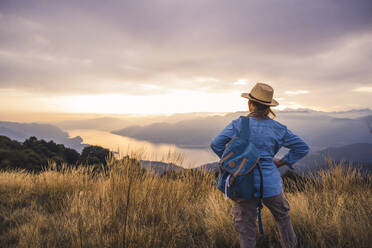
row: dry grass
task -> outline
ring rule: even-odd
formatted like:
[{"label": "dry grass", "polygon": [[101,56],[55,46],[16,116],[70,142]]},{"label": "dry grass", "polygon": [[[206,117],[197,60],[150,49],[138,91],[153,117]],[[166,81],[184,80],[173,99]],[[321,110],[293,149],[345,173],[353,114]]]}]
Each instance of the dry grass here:
[{"label": "dry grass", "polygon": [[[110,170],[105,174],[95,174],[88,168],[69,169],[65,167],[62,171],[57,172],[53,167],[40,174],[32,174],[21,171],[0,173],[0,247],[238,247],[237,235],[233,228],[230,201],[225,201],[222,195],[214,186],[214,175],[206,172],[196,173],[186,172],[176,178],[156,176],[150,173],[144,173],[130,160],[117,161],[111,160],[109,164]],[[321,172],[319,176],[305,181],[302,191],[292,190],[287,196],[291,206],[291,215],[293,224],[299,238],[304,247],[369,247],[372,242],[371,224],[372,210],[372,184],[371,177],[363,178],[356,170],[348,170],[344,165],[337,165],[332,170]],[[271,247],[278,247],[278,235],[272,215],[265,209],[263,217],[265,236],[257,235],[258,246]]]}]

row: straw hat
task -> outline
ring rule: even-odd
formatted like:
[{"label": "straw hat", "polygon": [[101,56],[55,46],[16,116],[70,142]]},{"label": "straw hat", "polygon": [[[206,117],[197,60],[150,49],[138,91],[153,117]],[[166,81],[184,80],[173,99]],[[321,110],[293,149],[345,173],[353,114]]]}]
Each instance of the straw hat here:
[{"label": "straw hat", "polygon": [[264,105],[271,106],[278,106],[279,104],[274,98],[273,100],[274,91],[272,87],[267,84],[261,83],[257,83],[252,89],[250,93],[243,93],[242,92],[241,97],[247,98],[252,101],[260,103]]}]

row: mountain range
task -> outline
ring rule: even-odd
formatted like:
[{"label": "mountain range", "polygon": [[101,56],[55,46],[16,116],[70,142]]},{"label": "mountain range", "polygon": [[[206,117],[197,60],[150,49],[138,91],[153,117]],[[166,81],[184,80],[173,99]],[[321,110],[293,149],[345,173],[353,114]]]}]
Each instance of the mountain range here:
[{"label": "mountain range", "polygon": [[[311,153],[294,165],[296,173],[303,174],[301,173],[307,174],[315,172],[320,169],[327,169],[329,166],[329,160],[337,163],[342,162],[346,165],[350,165],[361,170],[361,172],[365,172],[372,173],[372,143],[357,143],[353,144],[339,147],[333,147],[329,148],[316,152]],[[213,163],[209,163],[201,166],[200,169],[205,169],[211,171],[218,171],[218,162]],[[282,174],[288,170],[288,167],[285,166],[279,169]]]},{"label": "mountain range", "polygon": [[102,116],[95,118],[79,119],[59,121],[59,122],[50,123],[64,130],[81,129],[91,129],[105,131],[111,131],[116,130],[135,125],[139,123],[143,125],[149,125],[153,123],[165,122],[168,123],[174,123],[185,120],[188,120],[211,115],[216,113],[197,113],[181,113],[169,115],[114,115]]},{"label": "mountain range", "polygon": [[98,118],[89,119],[77,120],[67,120],[55,123],[53,124],[60,128],[64,130],[77,129],[93,129],[98,130],[109,131],[114,130],[121,127],[129,125],[134,123],[128,121],[117,118],[111,117],[102,117]]},{"label": "mountain range", "polygon": [[172,163],[167,163],[158,161],[140,160],[140,164],[144,169],[152,171],[155,173],[160,175],[170,171],[174,171],[176,172],[180,171],[185,170],[184,168],[179,166]]},{"label": "mountain range", "polygon": [[[284,124],[292,131],[300,136],[309,144],[313,151],[319,151],[328,147],[332,147],[343,146],[355,143],[372,143],[372,110],[327,113],[309,110],[300,110],[298,111],[280,111],[276,120]],[[217,115],[207,116],[171,123],[162,122],[145,125],[134,125],[118,130],[112,131],[112,133],[154,143],[163,143],[174,144],[180,147],[187,148],[208,148],[211,140],[215,136],[230,122],[242,115],[247,115],[247,112],[237,112],[224,115]],[[370,114],[365,116],[362,114]]]},{"label": "mountain range", "polygon": [[358,168],[363,172],[364,171],[372,172],[372,143],[357,143],[339,147],[331,147],[318,152],[312,153],[310,154],[300,161],[296,167],[297,172],[303,173],[307,173],[315,171],[319,169],[325,169],[329,167],[329,160],[336,162],[343,162],[347,165]]},{"label": "mountain range", "polygon": [[33,135],[39,139],[43,139],[46,141],[53,141],[60,144],[64,144],[65,146],[81,152],[86,145],[83,142],[82,137],[78,136],[71,138],[69,137],[68,133],[63,131],[59,128],[55,126],[49,124],[29,123],[21,123],[0,121],[0,135],[6,136],[13,140],[22,142]]},{"label": "mountain range", "polygon": [[[203,149],[209,149],[210,140],[232,120],[248,113],[241,111],[232,113],[197,113],[179,114],[167,116],[138,116],[134,117],[126,116],[121,118],[107,117],[60,122],[59,127],[49,124],[32,123],[0,122],[0,134],[21,142],[32,136],[48,141],[52,140],[81,152],[84,146],[82,138],[78,136],[70,138],[66,132],[60,129],[87,129],[110,130],[114,128],[122,128],[111,132],[113,133],[155,143],[163,143],[174,144],[180,147]],[[284,124],[295,133],[301,136],[311,146],[311,154],[299,165],[307,163],[310,167],[311,162],[324,160],[324,154],[330,153],[337,159],[343,155],[347,154],[347,160],[370,162],[361,158],[359,151],[363,151],[372,141],[372,110],[366,109],[337,112],[323,112],[306,109],[300,110],[291,110],[277,111],[277,120]],[[283,148],[279,153],[279,157],[287,151]],[[372,154],[368,148],[364,154]],[[142,125],[133,125],[140,122]]]}]

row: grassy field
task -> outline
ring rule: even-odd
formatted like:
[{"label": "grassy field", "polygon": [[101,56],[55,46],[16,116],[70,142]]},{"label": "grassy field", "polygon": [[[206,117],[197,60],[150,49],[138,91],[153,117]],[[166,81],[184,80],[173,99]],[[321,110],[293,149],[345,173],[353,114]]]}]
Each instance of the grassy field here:
[{"label": "grassy field", "polygon": [[[13,172],[0,172],[0,247],[239,247],[237,236],[233,226],[231,212],[232,201],[225,201],[222,193],[215,189],[213,173],[188,171],[180,174],[161,177],[148,173],[139,168],[134,160],[125,159],[121,161],[109,160],[109,169],[104,173],[93,173],[91,169],[83,167],[73,169],[66,166],[58,172],[54,166],[37,175],[21,171]],[[362,177],[357,171],[348,169],[342,164],[337,164],[329,171],[320,172],[316,177],[295,182],[289,179],[285,180],[285,188],[287,197],[291,206],[291,216],[294,228],[303,247],[372,247],[372,176]],[[279,247],[278,233],[272,216],[265,207],[263,215],[265,236],[257,235],[257,247]]]}]

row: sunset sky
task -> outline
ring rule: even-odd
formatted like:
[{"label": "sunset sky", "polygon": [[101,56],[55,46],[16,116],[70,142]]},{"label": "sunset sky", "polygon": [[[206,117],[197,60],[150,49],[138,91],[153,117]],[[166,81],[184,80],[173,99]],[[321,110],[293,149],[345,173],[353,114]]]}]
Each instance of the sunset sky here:
[{"label": "sunset sky", "polygon": [[337,111],[372,107],[372,1],[368,0],[207,0],[166,0],[104,1],[96,0],[68,1],[0,0],[0,113],[31,112],[122,113],[134,113],[223,112],[247,109],[247,101],[239,96],[243,92],[248,92],[255,82],[265,82],[274,86],[276,98],[282,107],[309,108],[326,111]]}]

